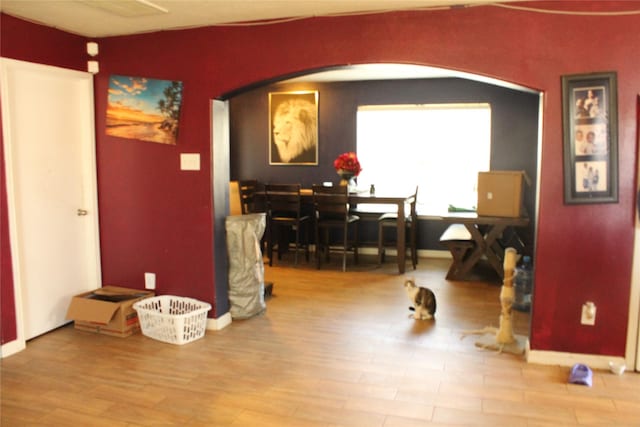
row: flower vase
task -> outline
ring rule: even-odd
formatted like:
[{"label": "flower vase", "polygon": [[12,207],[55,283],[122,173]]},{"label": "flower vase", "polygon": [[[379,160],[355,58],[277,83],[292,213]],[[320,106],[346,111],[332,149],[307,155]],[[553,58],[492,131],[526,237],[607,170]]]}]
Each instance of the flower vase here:
[{"label": "flower vase", "polygon": [[343,170],[338,170],[337,172],[338,174],[341,178],[340,183],[339,185],[343,186],[347,186],[350,192],[355,191],[356,185],[355,181],[354,180],[355,174],[349,171]]}]

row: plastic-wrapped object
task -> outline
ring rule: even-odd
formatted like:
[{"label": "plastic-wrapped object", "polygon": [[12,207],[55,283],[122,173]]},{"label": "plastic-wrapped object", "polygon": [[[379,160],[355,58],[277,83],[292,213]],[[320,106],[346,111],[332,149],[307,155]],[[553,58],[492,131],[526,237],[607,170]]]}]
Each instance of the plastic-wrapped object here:
[{"label": "plastic-wrapped object", "polygon": [[266,309],[264,297],[264,266],[260,242],[266,226],[266,217],[264,213],[230,216],[226,218],[227,246],[229,265],[228,277],[229,287],[230,315],[235,319],[245,319],[261,313]]},{"label": "plastic-wrapped object", "polygon": [[513,308],[520,311],[529,311],[531,307],[533,272],[532,262],[530,256],[524,255],[522,264],[516,269],[515,281],[514,285],[515,289],[515,297],[513,305]]}]

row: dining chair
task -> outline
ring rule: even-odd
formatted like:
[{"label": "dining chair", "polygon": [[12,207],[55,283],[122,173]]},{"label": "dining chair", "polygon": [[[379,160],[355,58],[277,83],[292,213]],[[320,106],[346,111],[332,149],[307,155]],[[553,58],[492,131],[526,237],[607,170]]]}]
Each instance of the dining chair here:
[{"label": "dining chair", "polygon": [[256,193],[258,190],[258,180],[239,180],[238,182],[240,201],[240,203],[242,214],[256,213]]},{"label": "dining chair", "polygon": [[[320,185],[313,185],[312,188],[315,216],[316,265],[318,269],[321,267],[322,257],[328,262],[331,249],[330,242],[330,230],[335,229],[342,231],[342,237],[341,250],[343,255],[342,264],[342,270],[346,272],[346,258],[347,252],[353,252],[354,258],[354,263],[358,264],[358,225],[361,217],[350,213],[349,204],[348,186],[339,186],[327,187]],[[352,229],[352,239],[349,241],[349,229]]]},{"label": "dining chair", "polygon": [[[418,193],[418,187],[417,185],[415,191],[409,200],[409,209],[405,219],[406,235],[411,253],[411,258],[413,269],[415,270],[418,262],[417,249],[417,228],[418,222],[416,206]],[[381,265],[384,261],[386,248],[390,244],[385,241],[385,229],[397,230],[398,212],[389,212],[381,215],[378,219],[378,264]]]},{"label": "dining chair", "polygon": [[[304,246],[306,260],[309,261],[309,239],[310,215],[303,214],[301,203],[301,184],[265,184],[265,191],[267,210],[267,253],[270,267],[273,265],[273,254],[274,246],[277,246],[277,254],[280,261],[283,252],[289,249],[290,238],[289,231],[293,231],[295,235],[295,244],[294,265],[298,263],[298,250]],[[304,228],[304,235],[300,236]],[[300,241],[303,236],[304,242]]]},{"label": "dining chair", "polygon": [[[240,204],[241,214],[246,215],[256,213],[265,213],[265,199],[259,197],[261,191],[262,191],[260,183],[254,179],[249,180],[238,180],[238,189]],[[260,250],[264,253],[266,245],[267,233],[265,232],[262,237],[260,243]]]}]

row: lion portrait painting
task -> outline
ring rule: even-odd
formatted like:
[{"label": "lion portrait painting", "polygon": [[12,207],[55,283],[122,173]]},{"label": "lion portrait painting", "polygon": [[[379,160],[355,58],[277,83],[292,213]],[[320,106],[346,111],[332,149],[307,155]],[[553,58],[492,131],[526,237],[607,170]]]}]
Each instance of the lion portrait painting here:
[{"label": "lion portrait painting", "polygon": [[275,93],[270,94],[271,127],[270,164],[317,164],[318,129],[317,110],[317,92],[308,92],[284,93],[279,94]]}]

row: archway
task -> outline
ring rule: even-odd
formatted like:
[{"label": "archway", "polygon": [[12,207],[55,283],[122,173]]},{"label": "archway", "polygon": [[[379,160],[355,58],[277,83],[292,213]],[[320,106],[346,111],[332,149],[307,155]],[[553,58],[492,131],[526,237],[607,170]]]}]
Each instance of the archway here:
[{"label": "archway", "polygon": [[[341,130],[320,129],[321,141],[342,140],[354,140],[352,126],[343,122],[337,125],[339,115],[353,110],[333,96],[342,88],[354,85],[360,85],[352,93],[370,93],[367,86],[377,85],[384,88],[384,92],[394,101],[399,97],[398,89],[421,96],[435,97],[440,102],[445,102],[452,89],[456,90],[456,99],[466,96],[470,98],[483,97],[496,105],[500,119],[496,124],[496,138],[502,145],[492,162],[492,169],[526,169],[533,182],[528,210],[532,218],[531,241],[535,247],[535,226],[537,215],[537,182],[540,161],[541,95],[538,91],[511,83],[478,75],[420,65],[386,63],[323,67],[290,74],[252,84],[225,94],[222,98],[230,103],[230,130],[232,143],[228,151],[228,161],[231,179],[248,179],[259,175],[265,179],[285,181],[307,174],[309,182],[302,184],[324,181],[321,177],[331,169],[332,152],[321,146],[319,166],[312,168],[292,166],[282,168],[270,167],[263,144],[267,144],[269,131],[266,125],[267,94],[271,90],[298,90],[314,88],[320,91],[320,120],[329,121]],[[441,233],[435,224],[428,224],[423,242],[426,248],[438,245],[437,238]],[[512,152],[525,145],[527,150],[517,162],[512,162]],[[214,182],[214,192],[223,191],[228,196],[228,182]],[[522,99],[526,100],[527,106],[514,116],[513,105],[518,104],[522,109]],[[516,144],[519,148],[512,148],[511,138],[521,140]],[[245,115],[239,119],[233,115],[241,110]],[[245,107],[233,109],[235,105],[245,101]],[[522,133],[513,127],[527,128]],[[413,85],[409,88],[401,89],[400,85]],[[347,144],[339,149],[354,148]]]}]

